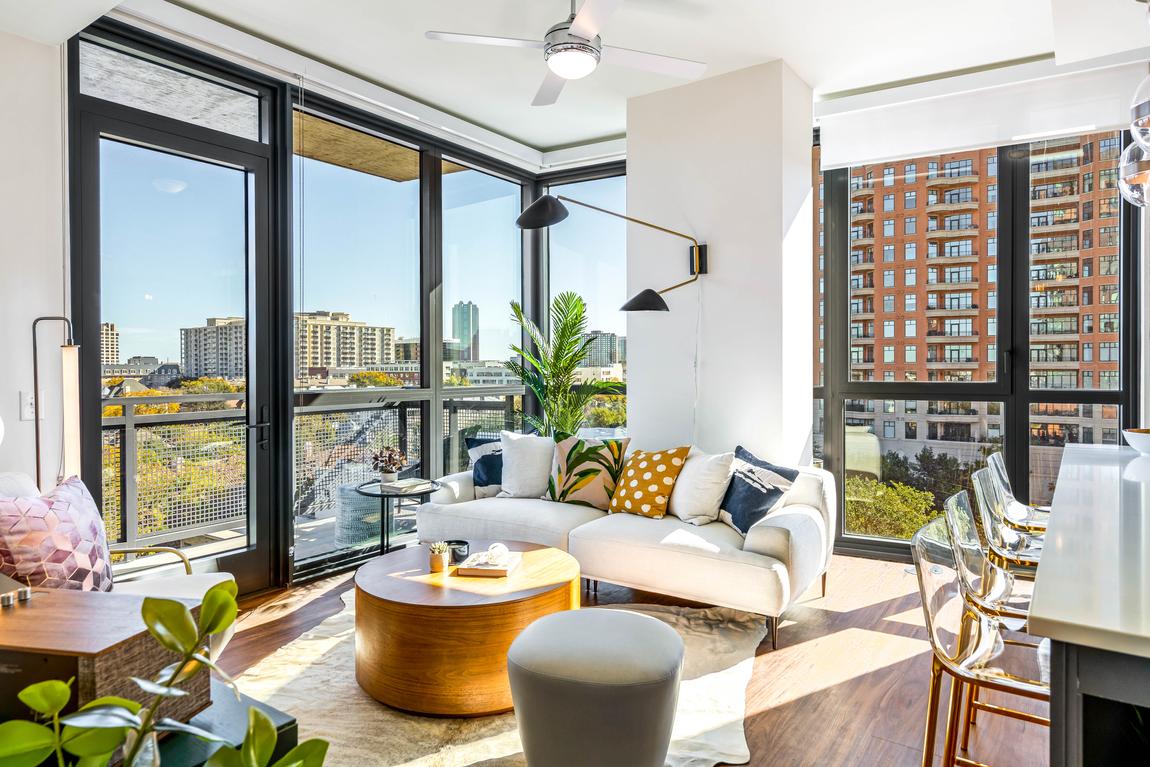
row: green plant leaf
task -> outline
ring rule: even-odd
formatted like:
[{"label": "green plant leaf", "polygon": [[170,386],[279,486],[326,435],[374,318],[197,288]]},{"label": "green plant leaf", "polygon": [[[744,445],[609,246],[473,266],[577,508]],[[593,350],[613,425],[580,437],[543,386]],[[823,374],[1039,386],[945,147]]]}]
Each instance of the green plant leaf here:
[{"label": "green plant leaf", "polygon": [[274,724],[269,717],[257,708],[253,707],[249,709],[249,722],[247,734],[241,747],[241,752],[245,763],[251,767],[264,767],[270,760],[277,738]]},{"label": "green plant leaf", "polygon": [[42,724],[21,720],[12,720],[0,724],[0,767],[35,767],[51,754],[55,746],[55,735],[52,729]]},{"label": "green plant leaf", "polygon": [[[156,675],[153,681],[160,684],[179,684],[195,676],[204,669],[204,664],[200,661],[200,657],[198,654],[187,661],[178,661],[168,665]],[[179,670],[180,672],[177,678],[171,679]]]},{"label": "green plant leaf", "polygon": [[187,734],[208,742],[230,743],[229,740],[218,735],[198,727],[169,718],[162,718],[155,723],[154,729],[158,732],[177,732]]},{"label": "green plant leaf", "polygon": [[205,767],[250,767],[244,762],[239,750],[225,746],[216,750],[205,764]]},{"label": "green plant leaf", "polygon": [[188,692],[179,688],[139,677],[130,677],[133,682],[144,692],[148,694],[164,697],[182,697],[188,695]]},{"label": "green plant leaf", "polygon": [[272,765],[272,767],[322,767],[330,744],[320,739],[311,739],[301,743],[292,749],[283,757]]},{"label": "green plant leaf", "polygon": [[238,702],[241,698],[239,690],[235,683],[235,680],[220,667],[204,655],[198,654],[192,657],[198,663],[209,668],[216,673],[219,680],[231,689]]},{"label": "green plant leaf", "polygon": [[115,753],[113,752],[103,754],[82,756],[76,762],[75,767],[107,767]]},{"label": "green plant leaf", "polygon": [[143,619],[151,634],[166,648],[182,655],[189,655],[198,649],[199,637],[196,625],[188,608],[180,601],[148,597],[144,599],[141,611]]},{"label": "green plant leaf", "polygon": [[51,717],[59,713],[69,702],[72,694],[70,684],[56,680],[48,680],[29,685],[18,693],[17,698],[33,711],[46,717]]},{"label": "green plant leaf", "polygon": [[[72,726],[64,726],[61,737],[63,748],[70,754],[82,757],[81,764],[86,759],[94,760],[92,764],[106,765],[113,752],[122,745],[128,732],[127,727],[111,728],[88,728]],[[82,707],[81,711],[104,706],[117,706],[133,714],[137,714],[140,708],[140,703],[115,696],[105,696],[94,700]]]},{"label": "green plant leaf", "polygon": [[[201,636],[207,636],[220,633],[232,625],[238,613],[238,609],[235,596],[223,588],[217,588],[225,584],[221,583],[214,586],[206,592],[201,603],[199,615],[198,629]],[[228,581],[234,590],[234,583]]]},{"label": "green plant leaf", "polygon": [[141,725],[141,721],[137,715],[127,708],[114,704],[102,704],[88,707],[60,718],[61,723],[74,727],[88,729],[97,729],[129,727],[138,729]]}]

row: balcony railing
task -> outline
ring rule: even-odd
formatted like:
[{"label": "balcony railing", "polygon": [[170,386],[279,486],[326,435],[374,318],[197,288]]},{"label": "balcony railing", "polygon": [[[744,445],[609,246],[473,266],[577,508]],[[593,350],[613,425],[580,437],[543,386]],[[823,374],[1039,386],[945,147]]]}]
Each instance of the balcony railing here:
[{"label": "balcony railing", "polygon": [[230,531],[245,533],[248,505],[246,395],[242,392],[211,394],[103,398],[102,440],[103,514],[110,541],[131,546],[168,543]]}]

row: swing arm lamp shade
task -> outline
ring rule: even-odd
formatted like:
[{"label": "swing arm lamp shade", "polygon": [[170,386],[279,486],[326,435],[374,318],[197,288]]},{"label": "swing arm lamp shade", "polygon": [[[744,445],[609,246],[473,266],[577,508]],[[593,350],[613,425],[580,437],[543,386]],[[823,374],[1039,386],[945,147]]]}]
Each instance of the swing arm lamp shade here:
[{"label": "swing arm lamp shade", "polygon": [[700,275],[707,273],[707,246],[690,236],[673,230],[564,196],[545,194],[528,206],[519,216],[515,222],[520,229],[537,229],[551,226],[568,218],[569,210],[563,203],[567,202],[691,241],[689,267],[692,278],[661,290],[645,289],[630,299],[621,307],[621,311],[669,311],[669,307],[661,295],[696,281]]}]

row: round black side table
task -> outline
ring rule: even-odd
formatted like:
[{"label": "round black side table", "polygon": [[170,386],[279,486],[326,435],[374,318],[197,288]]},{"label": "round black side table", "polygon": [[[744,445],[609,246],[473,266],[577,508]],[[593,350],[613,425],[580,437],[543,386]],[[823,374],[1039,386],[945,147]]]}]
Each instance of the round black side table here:
[{"label": "round black side table", "polygon": [[381,499],[381,529],[380,536],[381,554],[385,554],[391,551],[390,541],[392,522],[396,501],[408,498],[417,498],[428,496],[442,487],[441,483],[435,480],[429,480],[430,486],[407,492],[390,490],[381,486],[381,480],[370,480],[357,486],[356,491],[362,495]]}]

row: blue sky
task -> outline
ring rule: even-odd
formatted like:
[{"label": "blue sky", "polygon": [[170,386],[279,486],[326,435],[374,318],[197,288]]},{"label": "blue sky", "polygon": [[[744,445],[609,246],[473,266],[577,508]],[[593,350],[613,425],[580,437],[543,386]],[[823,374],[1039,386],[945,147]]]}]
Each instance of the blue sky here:
[{"label": "blue sky", "polygon": [[[243,172],[107,140],[101,146],[101,281],[103,321],[116,322],[121,334],[121,360],[140,354],[178,361],[180,327],[200,326],[210,316],[242,316],[245,312],[245,185]],[[315,161],[297,159],[296,189],[303,189],[303,217],[296,199],[295,302],[297,311],[347,311],[356,320],[394,327],[399,338],[419,333],[419,252],[418,181],[396,182]],[[450,309],[459,300],[471,300],[480,307],[480,354],[486,359],[505,359],[508,344],[517,339],[509,319],[509,301],[520,299],[520,232],[513,224],[519,209],[519,186],[474,170],[444,175],[444,284],[445,334],[451,334]],[[552,290],[574,289],[588,298],[591,328],[623,333],[626,322],[618,307],[625,299],[625,223],[573,206],[569,218],[551,230]],[[625,207],[625,179],[610,179],[560,187],[554,191],[622,212]]]}]

